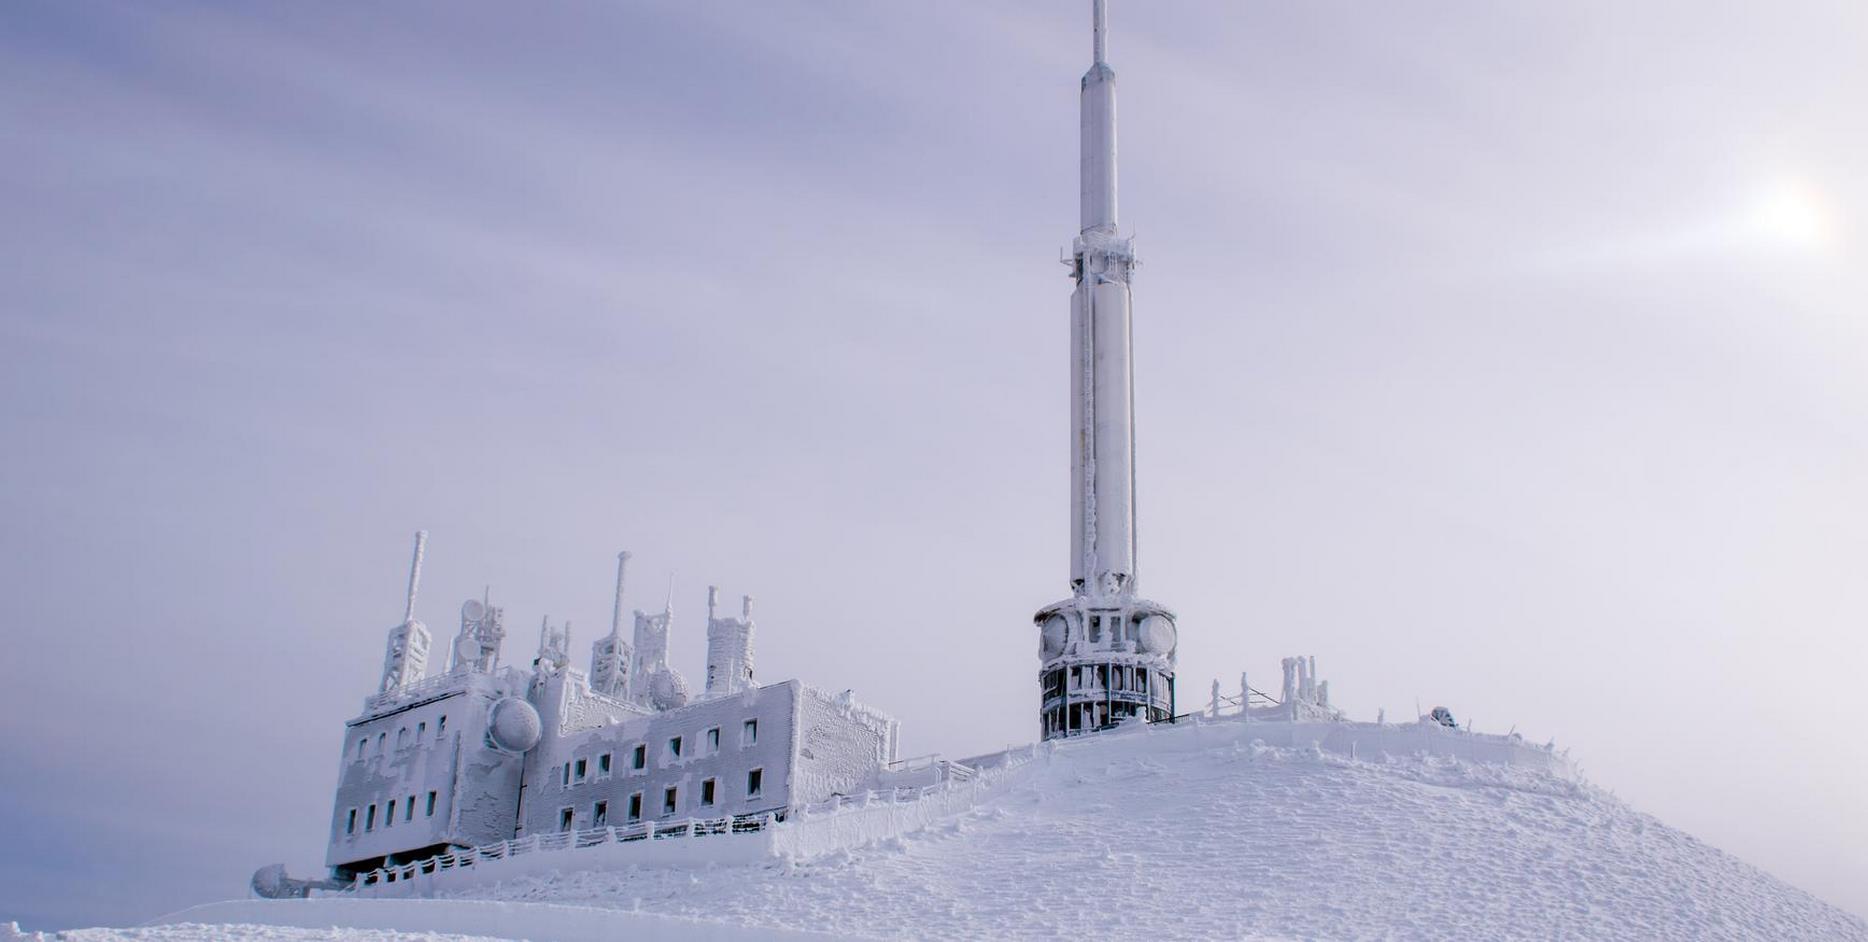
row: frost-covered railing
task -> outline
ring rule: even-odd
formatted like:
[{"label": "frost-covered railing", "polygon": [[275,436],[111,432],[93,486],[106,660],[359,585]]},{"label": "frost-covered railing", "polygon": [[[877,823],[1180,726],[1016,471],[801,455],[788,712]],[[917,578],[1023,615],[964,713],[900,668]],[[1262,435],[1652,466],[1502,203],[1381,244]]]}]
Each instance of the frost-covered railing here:
[{"label": "frost-covered railing", "polygon": [[[746,816],[696,819],[665,823],[646,821],[621,827],[606,827],[528,836],[442,854],[411,863],[376,869],[359,875],[351,885],[351,891],[384,891],[404,883],[451,874],[465,875],[479,869],[507,871],[503,862],[530,859],[532,855],[590,852],[591,867],[604,865],[605,856],[595,850],[644,841],[693,837],[695,851],[712,860],[701,848],[716,845],[726,857],[741,861],[747,854],[815,854],[852,846],[918,828],[969,807],[1039,755],[1036,745],[1007,751],[999,763],[983,772],[959,763],[943,762],[948,774],[939,783],[867,790],[797,807],[782,818],[777,812]],[[738,835],[767,837],[766,844],[709,845],[713,839]],[[578,869],[580,857],[565,857],[563,868]],[[627,857],[641,859],[633,851]]]},{"label": "frost-covered railing", "polygon": [[371,711],[409,699],[417,698],[433,693],[439,692],[461,681],[459,674],[443,673],[381,693],[368,696],[365,701],[365,711]]},{"label": "frost-covered railing", "polygon": [[753,833],[769,829],[777,819],[774,813],[756,816],[708,818],[666,823],[646,821],[619,828],[612,826],[523,837],[442,854],[411,863],[377,869],[358,875],[352,888],[368,887],[411,880],[418,875],[439,873],[476,866],[483,862],[511,859],[534,853],[576,850],[636,841]]}]

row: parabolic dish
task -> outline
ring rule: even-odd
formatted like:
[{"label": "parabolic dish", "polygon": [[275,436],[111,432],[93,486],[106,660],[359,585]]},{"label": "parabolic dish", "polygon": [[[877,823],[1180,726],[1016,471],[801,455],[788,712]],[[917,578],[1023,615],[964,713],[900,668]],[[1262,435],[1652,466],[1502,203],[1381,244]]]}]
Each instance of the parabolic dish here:
[{"label": "parabolic dish", "polygon": [[1139,639],[1141,648],[1148,653],[1163,655],[1171,653],[1174,649],[1177,642],[1177,632],[1173,623],[1167,616],[1157,614],[1144,617],[1139,629]]}]

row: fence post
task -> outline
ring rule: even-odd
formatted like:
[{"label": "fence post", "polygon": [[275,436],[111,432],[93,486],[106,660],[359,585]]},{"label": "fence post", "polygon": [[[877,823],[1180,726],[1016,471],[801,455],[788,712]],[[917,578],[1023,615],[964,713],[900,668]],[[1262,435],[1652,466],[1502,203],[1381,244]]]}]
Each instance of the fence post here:
[{"label": "fence post", "polygon": [[1219,713],[1220,684],[1218,680],[1214,679],[1212,683],[1210,709],[1210,715],[1217,719]]},{"label": "fence post", "polygon": [[1240,700],[1242,721],[1249,724],[1250,690],[1246,672],[1242,671],[1240,677],[1240,687],[1241,691]]}]

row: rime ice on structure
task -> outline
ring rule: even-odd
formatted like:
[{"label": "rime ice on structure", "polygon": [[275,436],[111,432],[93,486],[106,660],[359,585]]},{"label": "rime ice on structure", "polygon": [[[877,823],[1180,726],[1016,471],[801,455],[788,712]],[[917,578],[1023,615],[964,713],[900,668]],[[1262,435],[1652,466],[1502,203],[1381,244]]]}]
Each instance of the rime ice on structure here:
[{"label": "rime ice on structure", "polygon": [[621,635],[626,566],[630,553],[619,553],[611,633],[593,645],[592,664],[589,674],[592,691],[624,701],[631,701],[632,647]]},{"label": "rime ice on structure", "polygon": [[667,660],[672,601],[656,614],[634,613],[633,645],[621,637],[626,554],[619,554],[611,632],[593,645],[589,675],[572,667],[570,626],[542,621],[537,654],[528,669],[497,665],[504,613],[487,599],[465,601],[449,672],[424,678],[429,633],[413,616],[425,534],[419,534],[404,622],[392,632],[382,684],[346,726],[327,852],[329,883],[256,878],[255,887],[277,895],[303,895],[309,886],[346,887],[357,874],[526,835],[661,820],[786,817],[797,807],[874,787],[897,752],[897,723],[885,714],[795,681],[753,686],[751,598],[744,599],[741,618],[717,617],[715,589],[709,589],[708,678],[706,697],[690,704],[686,682]]},{"label": "rime ice on structure", "polygon": [[405,685],[425,674],[431,636],[425,625],[413,618],[427,536],[427,531],[418,531],[411,566],[404,620],[389,633],[383,670],[378,692],[383,693]]},{"label": "rime ice on structure", "polygon": [[751,615],[752,597],[744,596],[742,600],[742,617],[738,619],[716,617],[717,587],[710,586],[708,590],[708,652],[705,696],[711,698],[733,694],[751,688],[753,674],[752,639],[754,626]]},{"label": "rime ice on structure", "polygon": [[1136,263],[1131,240],[1121,236],[1117,224],[1115,76],[1105,57],[1106,13],[1104,0],[1093,0],[1093,63],[1081,82],[1080,232],[1073,244],[1071,491],[1072,495],[1071,598],[1042,608],[1034,618],[1040,634],[1041,734],[1048,739],[1103,729],[1131,719],[1155,723],[1174,716],[1174,675],[1177,635],[1174,616],[1166,607],[1137,596],[1134,419],[1130,316],[1130,281]]}]

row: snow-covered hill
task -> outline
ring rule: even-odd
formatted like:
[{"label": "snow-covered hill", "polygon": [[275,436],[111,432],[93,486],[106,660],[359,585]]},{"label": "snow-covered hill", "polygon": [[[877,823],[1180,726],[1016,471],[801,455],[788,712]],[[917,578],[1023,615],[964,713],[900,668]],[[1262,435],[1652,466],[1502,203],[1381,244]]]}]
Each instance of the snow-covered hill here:
[{"label": "snow-covered hill", "polygon": [[824,931],[844,937],[1022,939],[1148,937],[1180,938],[1387,939],[1868,940],[1868,924],[1633,809],[1592,785],[1532,770],[1426,756],[1353,759],[1316,749],[1271,749],[1257,742],[1252,726],[1221,723],[1196,727],[1154,728],[1069,742],[1048,750],[971,809],[928,829],[824,857],[756,865],[542,874],[473,890],[482,899],[546,902],[723,922],[741,927]]},{"label": "snow-covered hill", "polygon": [[1177,938],[1430,939],[1868,939],[1868,925],[1583,783],[1520,769],[1427,757],[1361,761],[1314,750],[1269,749],[1253,743],[1249,726],[1227,724],[1080,740],[1065,744],[1002,795],[942,826],[848,854],[748,871],[587,873],[518,881],[493,889],[496,898],[571,901],[780,927],[825,929],[851,935],[1038,939],[1164,935]]}]

